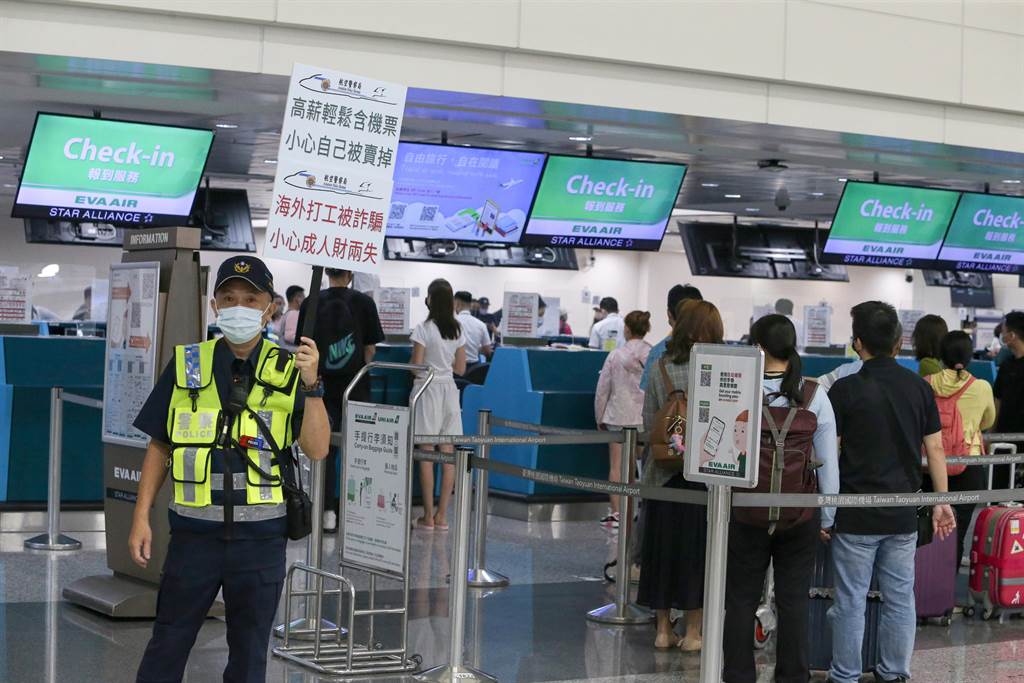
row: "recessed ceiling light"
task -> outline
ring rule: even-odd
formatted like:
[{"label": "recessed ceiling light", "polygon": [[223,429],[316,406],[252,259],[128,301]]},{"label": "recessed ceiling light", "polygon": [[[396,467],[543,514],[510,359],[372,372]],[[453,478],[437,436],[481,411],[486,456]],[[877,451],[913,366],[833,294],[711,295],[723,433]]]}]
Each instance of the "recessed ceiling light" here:
[{"label": "recessed ceiling light", "polygon": [[277,163],[277,159],[265,159],[264,162],[266,164],[275,164]]},{"label": "recessed ceiling light", "polygon": [[811,195],[815,197],[820,197],[824,196],[824,193],[822,192],[812,192]]},{"label": "recessed ceiling light", "polygon": [[2,155],[0,155],[0,160],[3,160],[5,157]]},{"label": "recessed ceiling light", "polygon": [[725,194],[724,197],[726,198],[733,199],[737,199],[742,198],[742,194]]},{"label": "recessed ceiling light", "polygon": [[710,183],[701,183],[701,186],[705,188],[715,188],[719,187],[719,183],[712,183],[708,182]]},{"label": "recessed ceiling light", "polygon": [[568,139],[575,142],[590,142],[594,139],[590,136],[570,136]]},{"label": "recessed ceiling light", "polygon": [[234,129],[238,128],[238,125],[230,123],[216,123],[215,126],[216,128],[225,129]]},{"label": "recessed ceiling light", "polygon": [[847,182],[847,178],[841,177],[840,177],[836,179],[838,180],[836,181],[843,183]]},{"label": "recessed ceiling light", "polygon": [[759,208],[753,207],[748,207],[744,209],[747,212],[759,212],[760,210]]},{"label": "recessed ceiling light", "polygon": [[[1007,184],[1021,184],[1023,180],[1017,179],[1005,179],[1001,182]],[[4,157],[0,157],[1,160]]]}]

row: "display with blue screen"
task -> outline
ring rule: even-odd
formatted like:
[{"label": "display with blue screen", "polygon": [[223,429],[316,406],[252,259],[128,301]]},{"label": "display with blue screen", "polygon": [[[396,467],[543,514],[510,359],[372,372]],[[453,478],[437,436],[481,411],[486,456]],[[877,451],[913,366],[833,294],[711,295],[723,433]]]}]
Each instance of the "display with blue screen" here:
[{"label": "display with blue screen", "polygon": [[447,240],[494,243],[518,243],[529,213],[547,155],[540,153],[400,142],[394,176],[394,187],[386,231],[387,237],[432,240]]}]

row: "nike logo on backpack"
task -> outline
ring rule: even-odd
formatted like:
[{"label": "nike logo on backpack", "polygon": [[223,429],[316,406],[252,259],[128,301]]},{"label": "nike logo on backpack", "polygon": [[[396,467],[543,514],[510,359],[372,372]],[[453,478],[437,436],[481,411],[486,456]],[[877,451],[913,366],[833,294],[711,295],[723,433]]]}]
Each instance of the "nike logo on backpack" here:
[{"label": "nike logo on backpack", "polygon": [[343,338],[329,346],[327,356],[324,363],[325,368],[331,370],[339,370],[348,365],[352,358],[356,346],[353,334],[350,333]]}]

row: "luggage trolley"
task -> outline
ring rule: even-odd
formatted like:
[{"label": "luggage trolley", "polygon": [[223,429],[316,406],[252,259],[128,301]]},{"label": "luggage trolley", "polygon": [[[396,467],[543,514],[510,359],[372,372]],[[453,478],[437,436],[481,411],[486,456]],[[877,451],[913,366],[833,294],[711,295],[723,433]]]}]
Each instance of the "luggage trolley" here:
[{"label": "luggage trolley", "polygon": [[[341,500],[339,522],[340,561],[338,574],[300,562],[290,567],[286,582],[286,615],[290,616],[294,599],[304,599],[311,628],[286,623],[283,644],[273,650],[274,655],[325,675],[355,677],[377,674],[406,674],[418,672],[422,663],[420,656],[408,654],[409,559],[415,406],[434,376],[427,366],[373,361],[359,371],[346,390],[343,401],[343,421],[340,444],[332,437],[332,444],[341,446]],[[349,401],[352,389],[374,368],[424,372],[424,383],[411,395],[408,407]],[[388,649],[378,640],[377,619],[400,617],[400,643]],[[400,606],[379,606],[378,580],[402,583]],[[370,579],[365,608],[357,607],[357,591],[353,582],[344,575],[344,571],[365,573]],[[335,626],[323,621],[326,598],[336,598]],[[373,521],[387,516],[390,533],[384,534]],[[356,619],[365,638],[356,643]],[[305,580],[305,588],[295,586],[299,577]],[[349,486],[350,479],[358,485]]]}]

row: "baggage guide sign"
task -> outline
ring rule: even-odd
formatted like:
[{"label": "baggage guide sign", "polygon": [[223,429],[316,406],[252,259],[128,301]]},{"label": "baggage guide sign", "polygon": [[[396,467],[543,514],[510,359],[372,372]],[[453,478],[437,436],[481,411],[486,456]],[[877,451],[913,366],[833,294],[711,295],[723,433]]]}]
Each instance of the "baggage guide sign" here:
[{"label": "baggage guide sign", "polygon": [[696,344],[691,351],[689,381],[687,395],[688,405],[684,475],[687,480],[712,485],[752,488],[757,485],[759,468],[762,400],[763,352],[756,347],[739,347],[721,344]]},{"label": "baggage guide sign", "polygon": [[392,180],[405,105],[407,87],[332,70],[296,64],[291,76],[277,160],[274,188],[263,255],[309,264],[371,273],[379,271],[383,257],[384,235],[393,187]]}]

